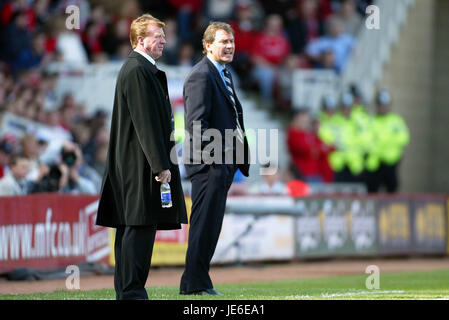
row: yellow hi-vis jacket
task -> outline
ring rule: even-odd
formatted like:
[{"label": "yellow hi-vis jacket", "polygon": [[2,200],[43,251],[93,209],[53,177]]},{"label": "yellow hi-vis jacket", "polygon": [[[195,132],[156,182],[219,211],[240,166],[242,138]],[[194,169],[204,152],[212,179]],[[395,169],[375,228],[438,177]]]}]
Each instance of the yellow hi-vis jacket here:
[{"label": "yellow hi-vis jacket", "polygon": [[401,159],[404,147],[409,143],[409,131],[405,122],[401,116],[393,113],[388,113],[384,115],[376,115],[373,120],[371,127],[371,132],[372,140],[369,149],[368,156],[365,164],[368,171],[376,171],[382,162],[388,165],[394,165]]},{"label": "yellow hi-vis jacket", "polygon": [[323,142],[336,148],[337,149],[329,154],[329,164],[334,172],[340,172],[346,165],[353,175],[358,175],[364,170],[363,150],[361,147],[361,135],[358,134],[358,128],[356,122],[351,118],[353,117],[347,118],[341,114],[337,113],[329,119],[321,123],[318,133]]}]

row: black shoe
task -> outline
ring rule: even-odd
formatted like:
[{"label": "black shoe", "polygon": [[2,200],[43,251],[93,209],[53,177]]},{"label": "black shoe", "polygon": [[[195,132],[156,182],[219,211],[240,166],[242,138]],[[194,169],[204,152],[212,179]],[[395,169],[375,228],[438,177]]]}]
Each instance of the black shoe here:
[{"label": "black shoe", "polygon": [[180,294],[183,295],[216,295],[223,296],[223,294],[217,291],[213,288],[209,289],[207,289],[198,291],[190,292],[180,291]]},{"label": "black shoe", "polygon": [[209,289],[203,290],[198,293],[201,295],[217,295],[222,296],[224,295],[213,288]]}]

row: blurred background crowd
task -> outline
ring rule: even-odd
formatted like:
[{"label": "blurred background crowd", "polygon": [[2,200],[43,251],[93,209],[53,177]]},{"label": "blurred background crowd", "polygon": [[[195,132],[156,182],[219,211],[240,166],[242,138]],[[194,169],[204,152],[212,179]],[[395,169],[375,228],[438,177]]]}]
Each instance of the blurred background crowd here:
[{"label": "blurred background crowd", "polygon": [[[356,84],[337,101],[331,96],[323,98],[321,114],[311,115],[307,108],[296,110],[291,106],[292,74],[295,69],[330,69],[340,73],[353,47],[357,34],[362,26],[366,7],[373,2],[369,0],[133,0],[126,1],[45,0],[1,1],[0,10],[0,116],[7,112],[51,127],[67,138],[57,149],[49,150],[50,140],[42,131],[27,132],[22,138],[5,132],[0,140],[0,194],[24,194],[38,192],[62,192],[95,194],[99,192],[109,143],[108,110],[99,110],[93,114],[87,114],[85,105],[76,102],[72,94],[67,94],[61,102],[56,100],[54,90],[59,74],[48,71],[47,66],[54,61],[81,64],[100,63],[125,60],[131,50],[129,39],[129,27],[132,20],[144,12],[149,12],[166,23],[165,31],[167,42],[161,62],[168,65],[191,66],[201,58],[201,39],[203,31],[211,20],[227,21],[235,30],[236,50],[232,67],[238,77],[239,86],[245,91],[257,93],[262,108],[282,113],[292,122],[285,128],[291,159],[290,167],[280,174],[266,177],[264,184],[253,188],[240,188],[240,192],[288,193],[288,181],[299,179],[308,182],[355,182],[365,184],[369,192],[377,192],[383,184],[388,192],[397,192],[397,166],[400,161],[403,149],[408,143],[408,130],[402,119],[389,110],[393,100],[387,90],[379,91],[376,100],[376,112],[369,112]],[[80,29],[68,30],[65,25],[66,7],[73,4],[80,8]]]}]

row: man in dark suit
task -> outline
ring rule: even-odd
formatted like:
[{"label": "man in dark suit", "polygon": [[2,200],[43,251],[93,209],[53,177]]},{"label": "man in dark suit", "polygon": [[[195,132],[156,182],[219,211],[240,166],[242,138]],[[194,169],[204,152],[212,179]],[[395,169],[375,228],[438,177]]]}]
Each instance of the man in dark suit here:
[{"label": "man in dark suit", "polygon": [[[186,172],[192,183],[192,208],[190,221],[188,245],[185,268],[180,285],[180,294],[221,294],[214,289],[209,274],[210,263],[217,244],[223,221],[227,195],[235,173],[238,168],[244,175],[248,177],[249,165],[249,149],[244,127],[242,107],[237,97],[229,70],[225,66],[232,61],[235,48],[233,30],[228,24],[220,22],[212,22],[205,31],[203,38],[203,46],[206,56],[197,64],[193,68],[186,80],[184,86],[185,127],[188,134],[184,146],[184,159]],[[214,135],[213,143],[216,147],[210,152],[215,154],[207,154],[208,140],[205,136],[212,129],[221,135]],[[209,156],[220,161],[205,161],[205,155]],[[228,133],[230,129],[233,133],[233,138],[230,143]],[[199,123],[201,126],[200,130],[194,129]]]},{"label": "man in dark suit", "polygon": [[[170,160],[170,152],[174,145],[170,138],[173,128],[173,118],[168,94],[166,74],[156,68],[154,60],[160,57],[165,43],[164,23],[146,13],[132,22],[130,29],[130,39],[133,50],[120,70],[117,80],[112,118],[110,141],[105,172],[103,179],[96,224],[116,228],[115,249],[115,268],[114,283],[117,299],[149,299],[144,286],[148,276],[156,230],[161,229],[179,229],[181,223],[187,223],[187,218],[184,198],[178,166]],[[172,208],[161,208],[160,183],[170,182],[172,201]]]}]

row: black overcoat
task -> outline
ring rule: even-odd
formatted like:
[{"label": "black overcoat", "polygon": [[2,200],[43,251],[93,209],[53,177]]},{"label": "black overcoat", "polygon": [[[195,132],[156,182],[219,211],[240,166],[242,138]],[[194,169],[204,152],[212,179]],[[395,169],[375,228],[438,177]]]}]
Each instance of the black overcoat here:
[{"label": "black overcoat", "polygon": [[[173,128],[173,118],[168,93],[166,75],[140,54],[133,51],[126,60],[119,73],[116,84],[109,146],[106,166],[102,184],[96,223],[103,226],[116,227],[125,225],[134,226],[157,225],[157,229],[179,229],[181,223],[187,223],[187,217],[184,197],[178,165],[169,159],[175,143],[170,138]],[[155,180],[155,176],[160,172],[170,168],[171,178],[172,208],[161,208],[160,183]]]}]

